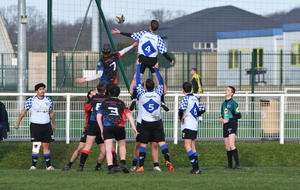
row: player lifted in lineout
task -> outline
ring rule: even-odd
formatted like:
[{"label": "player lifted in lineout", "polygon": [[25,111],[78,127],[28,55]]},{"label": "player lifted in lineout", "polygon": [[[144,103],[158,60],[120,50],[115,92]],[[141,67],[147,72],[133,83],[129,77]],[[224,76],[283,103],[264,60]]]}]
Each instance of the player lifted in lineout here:
[{"label": "player lifted in lineout", "polygon": [[[120,34],[134,39],[139,41],[138,49],[139,57],[138,55],[138,60],[141,64],[140,72],[142,76],[143,75],[145,71],[146,67],[148,67],[153,75],[155,75],[155,72],[153,68],[156,63],[157,63],[157,56],[159,51],[166,59],[170,61],[170,65],[174,65],[174,60],[168,55],[166,46],[165,46],[164,42],[160,36],[156,34],[155,33],[159,26],[159,25],[158,21],[154,20],[152,20],[149,27],[149,31],[142,31],[135,33],[128,33],[122,32],[119,30],[115,28],[115,29],[111,31],[111,33],[116,34]],[[136,103],[136,98],[133,94],[133,100],[131,105],[129,109],[133,110],[134,106]],[[161,105],[166,111],[170,110],[164,102],[164,98],[162,95],[162,105]]]}]

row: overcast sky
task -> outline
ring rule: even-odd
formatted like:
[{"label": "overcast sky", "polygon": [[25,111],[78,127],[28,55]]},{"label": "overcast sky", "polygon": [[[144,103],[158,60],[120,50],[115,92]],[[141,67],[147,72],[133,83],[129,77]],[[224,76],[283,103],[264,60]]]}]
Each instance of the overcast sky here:
[{"label": "overcast sky", "polygon": [[[108,19],[113,19],[115,15],[120,13],[124,14],[127,22],[136,22],[137,20],[145,18],[148,12],[152,10],[163,9],[173,11],[181,10],[188,14],[208,8],[228,5],[232,5],[245,10],[256,14],[263,15],[280,11],[289,11],[296,7],[300,7],[300,0],[183,0],[153,0],[149,1],[137,0],[101,0],[102,8],[107,20]],[[73,22],[76,19],[84,16],[90,0],[52,0],[53,4],[53,17],[62,20]],[[46,14],[47,10],[47,0],[26,0],[26,5],[35,7]],[[17,5],[19,0],[0,0],[0,7],[6,7],[10,5]],[[89,14],[91,17],[91,9]]]}]

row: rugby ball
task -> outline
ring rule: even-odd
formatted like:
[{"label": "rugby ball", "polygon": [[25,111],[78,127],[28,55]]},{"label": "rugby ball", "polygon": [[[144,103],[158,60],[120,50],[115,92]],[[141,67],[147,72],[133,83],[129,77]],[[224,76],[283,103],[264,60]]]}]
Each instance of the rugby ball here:
[{"label": "rugby ball", "polygon": [[120,14],[116,15],[115,19],[118,24],[122,24],[125,20],[125,18],[123,14]]}]

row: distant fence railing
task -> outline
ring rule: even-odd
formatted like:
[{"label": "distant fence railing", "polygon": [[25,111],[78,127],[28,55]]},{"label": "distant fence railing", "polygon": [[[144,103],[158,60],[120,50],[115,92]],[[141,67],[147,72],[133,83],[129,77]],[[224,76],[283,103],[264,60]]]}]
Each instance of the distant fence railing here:
[{"label": "distant fence railing", "polygon": [[[282,145],[285,138],[300,138],[300,94],[235,94],[234,99],[238,102],[242,117],[239,121],[239,125],[237,134],[237,138],[255,138],[278,139]],[[83,108],[83,101],[73,101],[74,97],[85,97],[86,93],[47,93],[46,95],[52,97],[53,100],[55,96],[65,99],[62,101],[54,101],[54,109],[57,125],[57,129],[54,133],[55,139],[65,140],[67,144],[72,139],[79,139],[83,128],[84,119]],[[201,101],[207,109],[206,113],[202,115],[203,121],[199,123],[199,127],[198,138],[222,138],[222,124],[218,122],[220,115],[220,110],[221,104],[224,100],[224,94],[196,94],[201,97]],[[165,99],[170,109],[169,113],[162,110],[162,117],[166,138],[172,138],[176,145],[181,135],[180,124],[178,117],[178,107],[184,94],[167,94]],[[19,130],[15,130],[13,127],[25,103],[19,100],[2,100],[8,111],[10,126],[10,134],[8,138],[17,140],[20,139],[30,139],[29,127],[30,121],[30,112],[25,116],[21,122]],[[34,93],[0,93],[0,96],[19,97],[29,97],[35,95]],[[121,93],[120,98],[129,106],[131,100],[129,94]],[[133,138],[130,127],[127,121],[126,128],[127,138]],[[133,111],[134,118],[138,111]]]},{"label": "distant fence railing", "polygon": [[[275,91],[283,90],[285,88],[300,88],[300,75],[297,74],[300,72],[300,64],[294,64],[291,61],[291,54],[284,54],[276,53],[272,54],[268,53],[263,54],[263,64],[261,65],[252,67],[251,63],[257,61],[250,53],[241,53],[234,66],[230,62],[230,54],[226,53],[208,52],[199,52],[195,53],[183,52],[170,52],[171,57],[175,59],[175,66],[170,66],[169,61],[160,55],[158,58],[160,65],[160,71],[169,90],[180,91],[182,82],[191,81],[190,68],[197,68],[197,73],[201,76],[204,92],[209,91],[218,91],[229,85],[235,86],[238,91],[260,91],[264,90]],[[47,72],[47,56],[46,52],[29,52],[28,57],[27,72],[26,83],[28,91],[34,91],[34,85],[40,82],[46,83],[48,73],[52,73],[52,85],[47,85],[49,92],[79,93],[85,92],[94,87],[98,84],[99,80],[90,81],[82,84],[75,83],[75,78],[81,78],[95,75],[98,61],[101,56],[98,52],[92,52],[86,51],[84,52],[63,52],[53,53],[52,72]],[[17,71],[16,54],[8,54],[0,53],[0,90],[7,92],[18,92],[17,87]],[[137,53],[126,53],[121,59],[124,70],[125,79],[130,83],[134,76],[136,67],[135,64],[137,57]],[[125,90],[127,87],[120,68],[121,67],[117,67],[117,74],[120,88]],[[143,78],[152,77],[151,73],[147,69]]]}]

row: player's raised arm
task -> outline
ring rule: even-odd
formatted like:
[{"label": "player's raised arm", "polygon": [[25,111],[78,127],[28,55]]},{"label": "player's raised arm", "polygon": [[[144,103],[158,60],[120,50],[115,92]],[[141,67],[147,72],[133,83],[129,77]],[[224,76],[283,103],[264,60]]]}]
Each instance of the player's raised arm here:
[{"label": "player's raised arm", "polygon": [[132,45],[125,48],[118,52],[122,55],[120,56],[122,56],[129,51],[134,47],[137,47],[138,46],[138,42],[133,43]]},{"label": "player's raised arm", "polygon": [[83,83],[89,81],[93,81],[93,80],[101,78],[101,77],[103,73],[103,71],[99,70],[96,75],[92,76],[93,77],[81,78],[77,78],[74,80],[78,83]]},{"label": "player's raised arm", "polygon": [[111,33],[114,34],[119,34],[123,35],[127,37],[130,37],[131,38],[132,33],[128,33],[122,32],[119,30],[115,28],[116,29],[111,30]]}]

